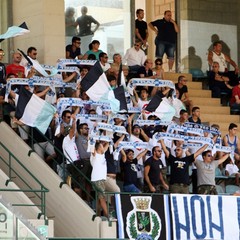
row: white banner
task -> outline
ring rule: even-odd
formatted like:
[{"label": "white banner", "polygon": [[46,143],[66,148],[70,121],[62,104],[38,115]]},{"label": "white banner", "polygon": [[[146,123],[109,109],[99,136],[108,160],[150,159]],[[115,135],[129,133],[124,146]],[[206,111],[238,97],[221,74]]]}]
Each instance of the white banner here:
[{"label": "white banner", "polygon": [[192,195],[174,194],[170,194],[171,208],[172,217],[173,225],[173,235],[172,239],[175,240],[185,239],[192,240],[198,239],[215,240],[236,240],[240,239],[239,229],[240,223],[240,197],[232,196],[201,195]]}]

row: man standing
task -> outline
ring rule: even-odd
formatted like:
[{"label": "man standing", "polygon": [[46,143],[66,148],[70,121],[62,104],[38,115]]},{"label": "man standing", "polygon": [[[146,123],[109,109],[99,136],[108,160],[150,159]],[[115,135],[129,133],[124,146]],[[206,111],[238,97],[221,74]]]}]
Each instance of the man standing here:
[{"label": "man standing", "polygon": [[[5,84],[6,82],[6,70],[5,66],[2,62],[3,56],[4,56],[4,52],[1,48],[0,51],[0,84]],[[3,119],[3,106],[1,102],[0,105],[0,119]],[[2,88],[0,85],[0,89]]]},{"label": "man standing", "polygon": [[178,147],[175,149],[176,155],[176,157],[173,156],[166,147],[166,146],[163,140],[160,140],[161,145],[169,164],[171,168],[170,177],[170,192],[173,193],[179,193],[188,194],[189,192],[189,165],[193,163],[198,155],[199,155],[206,149],[208,145],[206,144],[204,145],[193,154],[189,156],[183,157],[183,151],[182,147]]},{"label": "man standing", "polygon": [[[37,59],[37,49],[34,47],[29,47],[27,51],[27,56],[34,60],[38,62]],[[21,59],[20,65],[24,67],[25,69],[25,76],[28,76],[28,74],[30,70],[30,68],[28,68],[28,62],[26,58],[22,58],[22,61]]]},{"label": "man standing", "polygon": [[159,146],[155,146],[152,150],[152,156],[146,160],[146,162],[144,164],[144,192],[151,193],[160,193],[162,192],[161,185],[162,184],[164,188],[164,189],[168,190],[168,186],[165,182],[161,171],[164,167],[164,166],[160,158],[161,158],[161,155],[162,151]]},{"label": "man standing", "polygon": [[3,49],[0,49],[0,83],[6,83],[6,70],[5,66],[2,62],[4,55],[5,55]]},{"label": "man standing", "polygon": [[12,64],[11,64],[6,67],[6,71],[7,75],[10,73],[14,74],[16,78],[24,78],[25,76],[25,69],[24,67],[20,65],[20,63],[22,59],[22,55],[19,53],[17,52],[13,54],[13,60]]},{"label": "man standing", "polygon": [[218,160],[214,160],[214,159],[211,153],[211,150],[207,150],[202,153],[203,161],[200,160],[196,160],[195,163],[197,167],[198,171],[197,173],[198,185],[198,194],[217,195],[217,191],[215,185],[215,172],[216,168],[226,160],[228,159],[229,155],[229,153],[226,154]]},{"label": "man standing", "polygon": [[147,56],[147,49],[148,45],[147,43],[148,35],[148,30],[147,23],[143,20],[144,16],[144,10],[142,9],[137,9],[136,12],[137,19],[135,21],[135,33],[136,39],[139,39],[142,43],[142,49],[145,53]]},{"label": "man standing", "polygon": [[[75,24],[79,26],[79,36],[81,37],[82,41],[82,52],[84,53],[89,50],[88,47],[88,46],[91,42],[95,31],[96,32],[100,25],[98,21],[93,18],[92,16],[86,14],[88,10],[86,6],[83,6],[81,9],[82,16],[78,17]],[[93,22],[95,24],[95,28],[92,30],[91,28]]]},{"label": "man standing", "polygon": [[[92,169],[90,162],[90,152],[87,151],[88,145],[89,132],[89,128],[87,123],[81,123],[77,128],[78,132],[78,135],[76,139],[76,143],[81,160],[83,163],[83,165],[79,167],[82,173],[90,179],[91,175]],[[82,184],[86,189],[86,198],[87,202],[90,202],[90,197],[91,187],[90,185],[83,176],[83,175],[78,172],[76,174],[78,182]],[[82,189],[77,186],[76,186],[74,190],[83,198],[83,194]]]},{"label": "man standing", "polygon": [[176,23],[172,18],[172,14],[170,10],[168,10],[164,12],[164,17],[163,19],[159,19],[149,23],[149,26],[156,34],[157,35],[155,39],[156,51],[155,55],[157,59],[158,58],[162,59],[165,52],[167,54],[169,70],[171,73],[174,62],[174,54],[176,47],[177,34],[179,31],[178,25]]}]

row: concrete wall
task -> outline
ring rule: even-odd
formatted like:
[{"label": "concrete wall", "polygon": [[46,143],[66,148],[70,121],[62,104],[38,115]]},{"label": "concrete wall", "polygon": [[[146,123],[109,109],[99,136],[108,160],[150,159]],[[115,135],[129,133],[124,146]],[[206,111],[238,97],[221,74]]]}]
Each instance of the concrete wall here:
[{"label": "concrete wall", "polygon": [[64,1],[60,0],[23,0],[13,0],[13,25],[19,25],[24,21],[27,23],[30,33],[23,36],[14,38],[14,45],[12,50],[16,50],[18,48],[26,52],[27,48],[31,46],[35,46],[38,50],[38,59],[40,63],[55,65],[57,59],[65,57],[65,29],[64,6]]},{"label": "concrete wall", "polygon": [[[12,14],[11,13],[11,1],[7,0],[1,0],[0,3],[0,34],[4,34],[9,26],[9,22],[11,22],[11,18]],[[5,55],[3,59],[3,62],[8,62],[9,56],[9,50],[8,46],[12,44],[12,41],[8,39],[9,40],[5,40],[0,43],[0,48],[4,50],[5,51]]]}]

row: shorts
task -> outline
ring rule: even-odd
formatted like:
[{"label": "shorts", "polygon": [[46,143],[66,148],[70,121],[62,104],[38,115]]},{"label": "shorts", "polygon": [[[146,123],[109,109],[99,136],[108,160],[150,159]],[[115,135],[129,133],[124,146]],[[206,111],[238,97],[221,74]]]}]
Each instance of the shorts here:
[{"label": "shorts", "polygon": [[155,41],[156,49],[155,56],[156,58],[160,58],[162,59],[165,52],[166,54],[168,59],[172,59],[172,60],[174,59],[174,55],[176,47],[176,44],[175,43],[171,43],[162,41],[159,41],[156,37]]},{"label": "shorts", "polygon": [[200,185],[199,187],[198,185],[197,192],[198,194],[211,195],[218,195],[218,193],[215,186],[213,185]]},{"label": "shorts", "polygon": [[96,188],[98,196],[99,199],[104,198],[105,198],[105,180],[97,180],[99,181],[94,181],[92,182]]},{"label": "shorts", "polygon": [[185,194],[189,194],[189,186],[187,184],[177,183],[173,183],[175,184],[171,184],[170,187],[170,193],[178,193]]},{"label": "shorts", "polygon": [[55,154],[54,146],[49,142],[41,142],[39,143],[35,143],[33,146],[35,152],[43,159],[44,159],[44,155],[45,153],[49,156],[51,156]]}]

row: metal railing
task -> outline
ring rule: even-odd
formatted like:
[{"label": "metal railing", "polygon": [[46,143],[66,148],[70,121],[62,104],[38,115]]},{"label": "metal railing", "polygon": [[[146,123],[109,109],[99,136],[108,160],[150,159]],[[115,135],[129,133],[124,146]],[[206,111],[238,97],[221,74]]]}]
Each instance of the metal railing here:
[{"label": "metal railing", "polygon": [[[8,175],[9,179],[8,179],[5,184],[7,187],[10,182],[15,182],[12,180],[17,177],[26,188],[24,189],[12,189],[8,188],[4,189],[0,189],[0,191],[4,192],[18,192],[31,193],[38,199],[40,203],[38,204],[30,204],[16,203],[11,205],[14,206],[34,206],[39,207],[41,211],[36,218],[40,219],[42,215],[46,221],[46,193],[50,191],[29,171],[19,159],[15,157],[11,151],[1,142],[0,143],[0,150],[2,154],[0,156],[1,161],[8,167]],[[40,187],[36,189],[32,188],[26,179],[25,179],[19,174],[20,168],[27,173],[30,178]],[[8,159],[6,159],[2,156],[4,155],[3,151],[5,151],[8,156]]]}]

